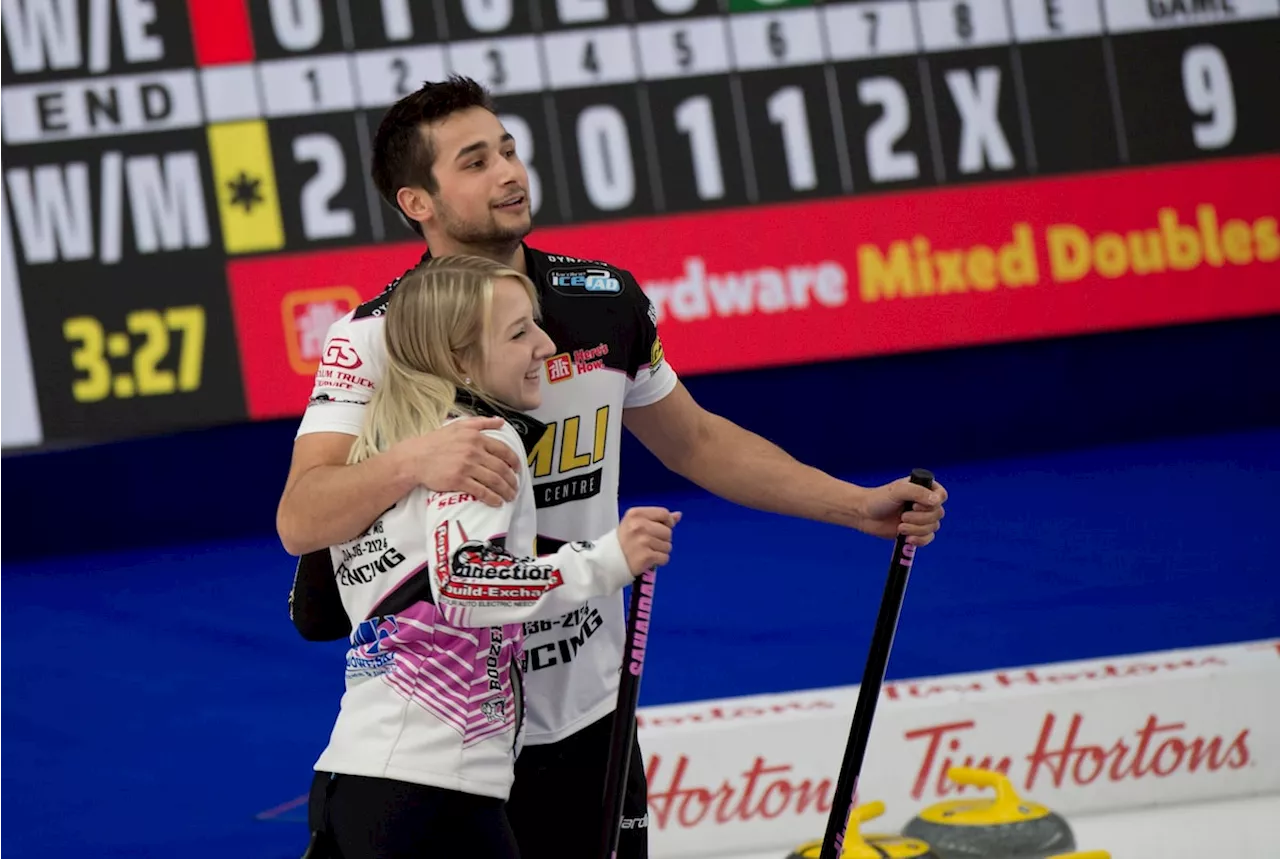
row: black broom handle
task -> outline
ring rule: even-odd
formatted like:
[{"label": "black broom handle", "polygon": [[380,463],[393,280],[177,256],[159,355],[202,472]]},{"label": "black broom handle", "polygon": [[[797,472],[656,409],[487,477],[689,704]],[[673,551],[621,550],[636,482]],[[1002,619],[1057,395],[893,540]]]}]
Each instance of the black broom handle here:
[{"label": "black broom handle", "polygon": [[[656,570],[644,571],[631,585],[630,606],[618,698],[612,727],[603,805],[605,815],[600,854],[603,859],[614,859],[616,854],[636,727],[636,711],[647,641]],[[638,627],[643,622],[644,630]]]},{"label": "black broom handle", "polygon": [[[867,748],[875,711],[898,624],[916,547],[906,544],[906,536],[899,534],[895,540],[893,553],[858,695],[853,718],[819,859],[838,859],[843,849],[843,842]],[[917,468],[912,471],[910,482],[932,489],[934,477],[929,470]],[[902,512],[908,512],[912,505],[907,501]]]}]

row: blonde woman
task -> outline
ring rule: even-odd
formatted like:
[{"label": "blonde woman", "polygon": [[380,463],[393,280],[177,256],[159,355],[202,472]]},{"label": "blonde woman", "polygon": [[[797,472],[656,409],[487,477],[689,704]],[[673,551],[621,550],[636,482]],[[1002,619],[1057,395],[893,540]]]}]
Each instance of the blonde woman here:
[{"label": "blonde woman", "polygon": [[[346,859],[448,856],[505,859],[519,855],[503,810],[523,732],[523,696],[520,669],[523,621],[563,616],[592,597],[616,593],[644,570],[667,562],[678,514],[659,508],[630,509],[617,529],[593,542],[568,543],[552,556],[535,557],[535,503],[528,466],[521,468],[515,500],[493,508],[468,494],[415,489],[386,511],[359,538],[330,549],[341,602],[353,629],[346,661],[346,689],[329,744],[318,760],[311,798],[312,856],[340,856]],[[555,346],[538,325],[538,297],[530,279],[501,264],[474,257],[444,257],[424,262],[404,277],[390,298],[385,320],[386,366],[349,459],[353,464],[467,415],[503,417],[501,428],[487,431],[516,451],[522,464],[546,427],[521,412],[541,405],[540,375]]]}]

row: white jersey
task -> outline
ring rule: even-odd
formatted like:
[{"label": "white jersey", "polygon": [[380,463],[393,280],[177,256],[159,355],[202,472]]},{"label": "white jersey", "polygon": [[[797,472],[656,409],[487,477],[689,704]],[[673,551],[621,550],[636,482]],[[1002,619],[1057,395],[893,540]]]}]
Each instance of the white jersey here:
[{"label": "white jersey", "polygon": [[[507,799],[523,734],[524,699],[520,665],[524,623],[561,615],[592,597],[617,593],[633,579],[614,531],[597,541],[566,544],[553,555],[535,558],[536,506],[528,468],[521,469],[517,499],[495,510],[465,493],[438,493],[418,487],[386,512],[361,537],[330,549],[342,604],[354,628],[346,662],[346,688],[329,744],[315,765],[316,770],[392,779]],[[510,423],[490,433],[522,454],[542,433],[525,433],[526,445]],[[528,426],[520,417],[510,418],[521,430]]]},{"label": "white jersey", "polygon": [[[612,531],[620,521],[617,501],[623,409],[654,404],[675,389],[677,377],[664,358],[651,304],[630,273],[602,263],[546,254],[525,246],[527,272],[539,291],[544,328],[557,346],[557,353],[546,361],[542,406],[531,414],[548,427],[528,455],[537,510],[538,552],[547,553],[566,543],[596,539]],[[527,622],[524,660],[527,698],[527,744],[553,743],[608,715],[615,707],[624,646],[625,614],[621,594],[588,599],[559,618]],[[368,401],[384,370],[385,358],[382,318],[393,283],[384,293],[335,322],[329,330],[313,393],[298,434],[319,432],[360,433]]]}]

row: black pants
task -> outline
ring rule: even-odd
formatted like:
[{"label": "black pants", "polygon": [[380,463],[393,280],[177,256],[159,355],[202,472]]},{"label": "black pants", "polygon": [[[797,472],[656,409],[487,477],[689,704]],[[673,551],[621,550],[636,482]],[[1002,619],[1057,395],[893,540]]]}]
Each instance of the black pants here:
[{"label": "black pants", "polygon": [[315,839],[308,859],[455,859],[520,859],[501,799],[387,779],[317,772],[309,797],[309,824]]},{"label": "black pants", "polygon": [[[520,859],[598,859],[604,815],[603,798],[613,714],[609,715],[557,743],[524,747],[516,762],[514,783],[506,810],[520,850]],[[639,745],[634,742],[617,852],[619,859],[648,859],[647,781]]]}]

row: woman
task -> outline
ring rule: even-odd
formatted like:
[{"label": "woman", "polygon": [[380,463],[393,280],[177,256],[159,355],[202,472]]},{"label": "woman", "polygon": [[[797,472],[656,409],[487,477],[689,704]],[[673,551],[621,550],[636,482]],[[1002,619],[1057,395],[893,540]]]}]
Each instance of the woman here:
[{"label": "woman", "polygon": [[[343,606],[354,629],[346,661],[346,689],[328,747],[318,759],[311,798],[312,856],[516,858],[517,850],[503,811],[522,737],[523,707],[520,668],[523,621],[563,616],[590,597],[616,593],[644,570],[668,561],[672,528],[680,517],[660,508],[630,509],[617,529],[593,543],[570,543],[551,556],[535,557],[535,505],[528,466],[523,467],[516,500],[496,509],[462,493],[435,493],[419,487],[383,514],[360,538],[330,549]],[[388,364],[349,458],[354,463],[464,415],[499,415],[507,422],[493,434],[516,450],[523,462],[546,428],[521,412],[541,405],[540,375],[555,346],[537,324],[538,296],[528,278],[500,264],[473,257],[445,257],[426,261],[403,279],[391,297],[384,322]]]}]

